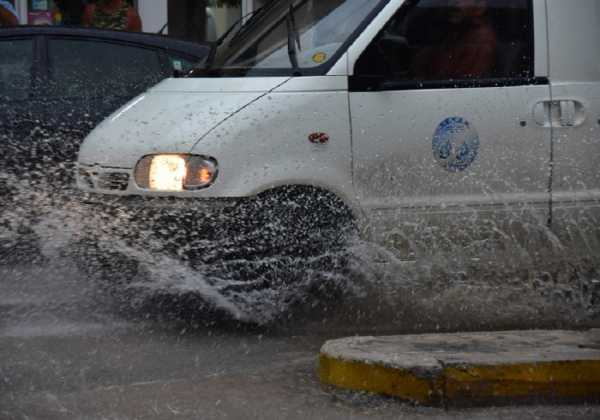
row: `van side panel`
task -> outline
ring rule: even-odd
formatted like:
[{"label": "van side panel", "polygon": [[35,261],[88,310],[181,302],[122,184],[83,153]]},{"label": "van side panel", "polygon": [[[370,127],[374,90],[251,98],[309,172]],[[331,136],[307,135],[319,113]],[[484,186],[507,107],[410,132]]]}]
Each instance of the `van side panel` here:
[{"label": "van side panel", "polygon": [[553,102],[552,116],[555,163],[553,182],[554,201],[556,206],[600,202],[600,172],[599,168],[600,150],[600,2],[596,0],[577,0],[575,8],[573,3],[559,0],[548,0],[550,57],[550,76]]},{"label": "van side panel", "polygon": [[597,230],[600,225],[600,0],[580,0],[574,1],[548,0],[548,16],[550,56],[550,76],[552,96],[552,125],[554,157],[554,167],[552,180],[553,228],[563,241],[571,241],[575,246],[570,251],[580,255],[589,255],[590,251],[597,259],[600,242]]}]

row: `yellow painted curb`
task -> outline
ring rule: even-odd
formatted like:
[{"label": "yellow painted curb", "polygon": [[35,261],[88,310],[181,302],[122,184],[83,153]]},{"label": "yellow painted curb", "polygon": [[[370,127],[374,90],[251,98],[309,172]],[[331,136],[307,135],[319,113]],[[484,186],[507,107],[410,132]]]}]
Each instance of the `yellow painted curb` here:
[{"label": "yellow painted curb", "polygon": [[579,361],[559,361],[490,366],[478,366],[446,367],[443,372],[445,385],[444,394],[446,400],[456,402],[472,402],[496,399],[526,400],[531,399],[562,400],[591,400],[600,398],[600,360],[583,360]]},{"label": "yellow painted curb", "polygon": [[346,361],[330,357],[322,353],[320,357],[319,374],[322,382],[342,388],[357,391],[364,391],[396,397],[425,405],[437,404],[440,400],[439,385],[435,383],[435,377],[431,379],[420,377],[411,371],[355,361]]},{"label": "yellow painted curb", "polygon": [[541,400],[583,400],[596,401],[600,400],[600,360],[560,361],[493,365],[467,365],[446,367],[439,371],[429,373],[411,371],[363,361],[350,361],[333,358],[321,352],[319,371],[320,378],[323,383],[354,391],[363,391],[396,397],[423,405],[492,403],[496,401]]}]

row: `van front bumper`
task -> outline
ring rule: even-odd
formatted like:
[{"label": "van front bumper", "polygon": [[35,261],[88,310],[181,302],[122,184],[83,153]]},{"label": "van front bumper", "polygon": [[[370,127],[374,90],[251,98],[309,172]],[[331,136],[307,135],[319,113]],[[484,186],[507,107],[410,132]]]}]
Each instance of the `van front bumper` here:
[{"label": "van front bumper", "polygon": [[205,258],[207,254],[219,254],[215,250],[226,248],[230,239],[235,236],[240,220],[237,210],[240,199],[185,199],[169,197],[118,196],[80,192],[77,200],[84,218],[84,225],[81,229],[83,236],[105,243],[110,247],[118,242],[134,249],[140,249],[146,252],[163,252],[174,257],[210,262]]}]

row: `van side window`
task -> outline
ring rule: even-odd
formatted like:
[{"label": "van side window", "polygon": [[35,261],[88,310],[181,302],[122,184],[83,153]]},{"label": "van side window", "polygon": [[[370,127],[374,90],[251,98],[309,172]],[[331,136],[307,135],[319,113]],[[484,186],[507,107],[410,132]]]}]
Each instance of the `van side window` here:
[{"label": "van side window", "polygon": [[354,75],[371,76],[382,76],[389,80],[406,82],[529,78],[533,76],[533,25],[531,0],[412,0],[403,5],[357,61]]}]

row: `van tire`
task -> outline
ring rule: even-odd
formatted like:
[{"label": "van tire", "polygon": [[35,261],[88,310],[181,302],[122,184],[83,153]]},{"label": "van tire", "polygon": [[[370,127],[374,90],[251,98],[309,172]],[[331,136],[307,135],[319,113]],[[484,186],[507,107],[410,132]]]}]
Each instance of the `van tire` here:
[{"label": "van tire", "polygon": [[319,256],[327,252],[338,251],[344,248],[355,229],[352,213],[340,198],[329,192],[309,187],[287,187],[269,191],[240,204],[233,215],[236,221],[229,233],[231,237],[243,239],[244,243],[239,243],[248,258],[266,258],[274,256],[283,256],[305,258]]},{"label": "van tire", "polygon": [[287,300],[284,306],[303,307],[303,299],[310,298],[313,303],[318,301],[317,296],[328,298],[337,295],[348,274],[349,252],[348,244],[356,231],[352,213],[341,199],[328,192],[308,187],[289,187],[266,192],[254,198],[240,202],[228,217],[231,221],[223,233],[227,240],[211,258],[190,258],[191,266],[223,280],[220,291],[224,295],[253,293],[259,290],[271,290],[265,295]]}]

